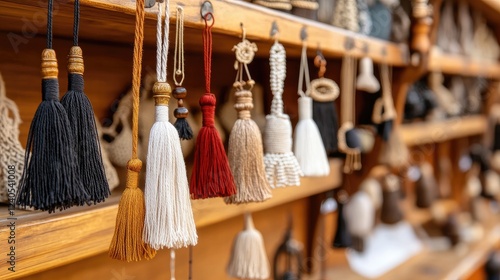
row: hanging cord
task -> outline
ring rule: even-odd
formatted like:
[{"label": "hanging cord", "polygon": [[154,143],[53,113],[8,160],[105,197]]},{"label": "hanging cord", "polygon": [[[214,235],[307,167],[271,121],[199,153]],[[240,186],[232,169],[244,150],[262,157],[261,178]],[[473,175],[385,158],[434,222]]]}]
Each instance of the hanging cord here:
[{"label": "hanging cord", "polygon": [[[215,19],[212,13],[207,13],[204,18],[205,24],[203,35],[204,58],[205,85],[205,93],[211,93],[211,77],[212,43],[212,28],[215,22]],[[209,18],[212,18],[212,22],[209,26]]]},{"label": "hanging cord", "polygon": [[133,63],[133,88],[132,95],[133,99],[132,122],[132,159],[138,159],[138,139],[139,131],[138,126],[139,120],[139,112],[140,90],[141,81],[142,59],[143,50],[144,28],[144,21],[145,13],[143,5],[138,5],[136,12],[136,19],[137,17],[135,28],[134,50]]},{"label": "hanging cord", "polygon": [[175,266],[176,254],[174,249],[171,249],[170,252],[170,273],[171,275],[170,280],[175,280]]},{"label": "hanging cord", "polygon": [[193,246],[189,246],[189,263],[188,276],[188,280],[192,280],[193,278]]},{"label": "hanging cord", "polygon": [[[163,3],[159,2],[158,4],[157,25],[157,62],[156,66],[157,82],[166,82],[167,72],[167,64],[169,41],[169,14],[170,14],[168,1],[163,1]],[[164,9],[161,9],[163,5]],[[162,20],[164,17],[164,21]]]},{"label": "hanging cord", "polygon": [[[298,92],[299,96],[303,97],[308,95],[306,93],[309,91],[310,81],[309,71],[307,57],[307,46],[306,41],[303,41],[302,47],[301,58],[299,74],[298,88]],[[306,87],[306,92],[303,91],[303,85],[304,79],[305,77]]]},{"label": "hanging cord", "polygon": [[53,11],[53,0],[49,0],[48,3],[47,25],[47,49],[52,49],[52,42],[53,38],[52,29]]},{"label": "hanging cord", "polygon": [[[185,77],[184,68],[184,10],[182,6],[177,6],[176,19],[176,33],[174,53],[174,66],[173,79],[176,86],[181,86],[183,82]],[[177,80],[180,75],[180,81]]]},{"label": "hanging cord", "polygon": [[73,44],[74,46],[78,46],[79,29],[80,15],[80,7],[79,0],[75,0],[74,5],[74,16],[73,35]]}]

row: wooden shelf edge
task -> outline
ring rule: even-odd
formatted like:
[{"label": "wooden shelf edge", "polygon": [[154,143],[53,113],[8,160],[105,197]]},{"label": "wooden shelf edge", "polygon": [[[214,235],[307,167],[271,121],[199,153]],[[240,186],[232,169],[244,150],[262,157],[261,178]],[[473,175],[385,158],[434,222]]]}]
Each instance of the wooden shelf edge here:
[{"label": "wooden shelf edge", "polygon": [[[19,217],[16,223],[16,251],[18,272],[12,273],[5,268],[0,271],[0,279],[13,279],[29,275],[99,254],[107,251],[114,229],[119,197],[117,195],[104,204],[91,207],[85,210],[74,208],[67,211],[51,215],[39,212],[32,212]],[[291,187],[273,190],[273,198],[263,203],[254,203],[246,205],[226,205],[222,199],[192,200],[192,205],[197,228],[205,227],[242,214],[249,211],[254,212],[270,208],[327,191],[336,187],[340,186],[342,177],[341,172],[342,160],[330,160],[331,172],[327,177],[312,177],[302,178],[300,187]],[[0,233],[6,240],[9,233],[8,227],[1,227]],[[4,252],[8,252],[8,245],[5,241],[0,247]],[[2,224],[8,224],[6,218],[2,218]]]},{"label": "wooden shelf edge", "polygon": [[434,48],[430,54],[429,65],[428,67],[429,71],[439,71],[448,74],[467,76],[480,77],[496,79],[500,79],[500,63],[496,61],[478,60],[471,59],[465,56],[441,53],[440,51]]},{"label": "wooden shelf edge", "polygon": [[400,126],[400,132],[404,143],[411,146],[442,142],[453,139],[481,134],[485,132],[487,128],[487,120],[485,116],[477,115],[472,116],[465,116],[441,121],[404,124]]},{"label": "wooden shelf edge", "polygon": [[[212,2],[216,19],[213,27],[214,37],[214,51],[219,49],[220,35],[228,36],[235,39],[222,47],[226,53],[231,52],[231,46],[239,41],[242,33],[240,23],[244,23],[247,38],[254,41],[259,45],[266,42],[266,49],[262,48],[258,53],[262,55],[268,55],[267,45],[271,45],[273,41],[270,36],[271,25],[275,20],[278,27],[288,32],[282,32],[279,38],[281,43],[288,47],[291,54],[299,55],[302,45],[300,34],[303,27],[307,28],[308,37],[307,44],[311,55],[315,53],[316,49],[320,44],[324,55],[340,57],[348,53],[357,58],[366,56],[370,57],[376,62],[399,66],[407,66],[409,53],[407,45],[394,43],[365,36],[326,24],[266,8],[243,1],[227,0],[216,0]],[[81,39],[118,42],[130,44],[133,40],[135,1],[125,0],[81,0]],[[176,5],[184,6],[184,15],[186,30],[186,49],[190,49],[190,45],[200,46],[195,49],[201,51],[201,39],[204,22],[200,15],[201,1],[197,0],[170,1],[171,24],[175,24]],[[0,30],[13,31],[17,29],[21,31],[19,18],[26,14],[40,13],[40,6],[36,3],[20,3],[14,0],[8,0],[0,4],[0,17],[5,17],[6,24]],[[61,28],[61,23],[70,24],[73,12],[72,3],[58,3],[58,16],[54,19],[59,23],[53,26],[55,36],[69,37],[68,29]],[[155,45],[155,38],[157,7],[146,9],[145,38],[145,44]],[[347,50],[346,43],[353,43],[353,49]],[[170,28],[173,37],[174,28]],[[44,28],[39,29],[41,35]],[[95,34],[94,30],[100,30]]]}]

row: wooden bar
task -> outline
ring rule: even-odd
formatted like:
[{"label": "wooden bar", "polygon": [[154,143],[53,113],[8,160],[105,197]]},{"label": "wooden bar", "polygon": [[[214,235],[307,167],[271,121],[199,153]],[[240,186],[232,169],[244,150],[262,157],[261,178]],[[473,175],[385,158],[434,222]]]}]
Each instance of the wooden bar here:
[{"label": "wooden bar", "polygon": [[437,71],[442,72],[445,74],[449,74],[466,76],[481,77],[495,79],[500,79],[500,64],[498,61],[474,60],[467,57],[442,53],[433,48],[430,54],[428,70],[431,71]]}]

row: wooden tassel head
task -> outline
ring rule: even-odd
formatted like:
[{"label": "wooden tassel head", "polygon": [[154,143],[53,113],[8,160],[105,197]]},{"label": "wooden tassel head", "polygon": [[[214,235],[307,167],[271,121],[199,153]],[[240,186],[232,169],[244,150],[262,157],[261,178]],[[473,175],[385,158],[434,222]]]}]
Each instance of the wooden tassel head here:
[{"label": "wooden tassel head", "polygon": [[127,165],[127,177],[126,188],[123,193],[119,203],[114,235],[109,250],[109,256],[114,259],[130,262],[131,261],[138,261],[144,258],[148,260],[155,256],[156,251],[151,248],[142,240],[145,214],[145,209],[144,196],[142,191],[138,186],[139,174],[142,167],[142,162],[138,159],[131,159]]},{"label": "wooden tassel head", "polygon": [[57,79],[58,77],[58,65],[55,51],[52,49],[44,49],[42,53],[42,62],[41,67],[42,75],[42,79]]},{"label": "wooden tassel head", "polygon": [[70,50],[70,52],[68,56],[68,72],[72,74],[78,74],[83,75],[84,73],[84,65],[83,54],[82,49],[78,46],[73,46]]}]

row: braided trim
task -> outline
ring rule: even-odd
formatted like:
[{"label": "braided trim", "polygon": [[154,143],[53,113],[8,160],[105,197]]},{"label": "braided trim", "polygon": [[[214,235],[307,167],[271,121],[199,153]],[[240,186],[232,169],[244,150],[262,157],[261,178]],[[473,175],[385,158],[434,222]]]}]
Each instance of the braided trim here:
[{"label": "braided trim", "polygon": [[319,8],[319,4],[313,0],[310,1],[306,0],[292,0],[291,2],[292,6],[296,8],[300,8],[312,10],[316,10]]},{"label": "braided trim", "polygon": [[291,3],[287,1],[277,2],[272,2],[264,0],[257,0],[253,2],[256,4],[269,8],[283,10],[289,11],[292,9],[292,5]]}]

